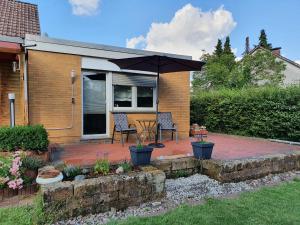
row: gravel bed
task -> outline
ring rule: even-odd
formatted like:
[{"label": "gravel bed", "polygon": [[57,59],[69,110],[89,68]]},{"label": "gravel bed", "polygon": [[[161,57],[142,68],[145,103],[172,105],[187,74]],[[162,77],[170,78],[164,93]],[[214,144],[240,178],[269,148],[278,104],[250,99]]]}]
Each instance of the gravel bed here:
[{"label": "gravel bed", "polygon": [[242,192],[254,190],[264,186],[269,186],[278,184],[285,181],[290,181],[297,177],[300,178],[300,171],[295,171],[279,174],[268,175],[264,178],[235,183],[227,183],[223,184],[204,175],[198,174],[185,178],[171,179],[167,179],[166,184],[166,188],[167,194],[165,198],[158,202],[152,202],[143,204],[137,207],[130,207],[123,211],[117,211],[113,209],[109,212],[94,215],[90,215],[83,217],[79,216],[79,217],[64,221],[57,222],[55,225],[93,225],[104,224],[112,220],[125,219],[132,216],[151,216],[160,214],[168,211],[184,203],[193,204],[201,203],[205,197],[222,197],[231,196]]}]

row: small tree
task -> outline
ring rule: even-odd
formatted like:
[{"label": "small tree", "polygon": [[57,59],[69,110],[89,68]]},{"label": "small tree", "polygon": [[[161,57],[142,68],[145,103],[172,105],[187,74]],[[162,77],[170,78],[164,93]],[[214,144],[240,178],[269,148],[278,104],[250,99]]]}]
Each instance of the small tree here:
[{"label": "small tree", "polygon": [[268,43],[267,36],[264,29],[262,29],[260,33],[259,42],[259,46],[263,47],[270,50],[272,49],[272,44]]}]

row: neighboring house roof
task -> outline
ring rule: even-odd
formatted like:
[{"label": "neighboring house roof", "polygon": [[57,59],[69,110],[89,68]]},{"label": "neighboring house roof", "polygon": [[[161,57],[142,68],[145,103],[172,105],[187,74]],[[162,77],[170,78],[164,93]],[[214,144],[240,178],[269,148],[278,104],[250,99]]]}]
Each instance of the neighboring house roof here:
[{"label": "neighboring house roof", "polygon": [[[280,54],[277,54],[273,53],[274,56],[282,60],[295,66],[299,68],[300,70],[300,65],[294,61],[291,60],[285,57]],[[250,54],[252,54],[259,49],[263,50],[267,50],[266,49],[260,46],[256,46],[256,47],[252,49],[249,53]],[[271,50],[277,50],[281,48],[279,48],[274,48]]]},{"label": "neighboring house roof", "polygon": [[18,1],[16,0],[0,0],[0,35],[15,37],[19,37],[24,38],[25,34],[29,34],[40,35],[41,31],[40,30],[40,25],[39,20],[38,9],[37,5],[32,4]]}]

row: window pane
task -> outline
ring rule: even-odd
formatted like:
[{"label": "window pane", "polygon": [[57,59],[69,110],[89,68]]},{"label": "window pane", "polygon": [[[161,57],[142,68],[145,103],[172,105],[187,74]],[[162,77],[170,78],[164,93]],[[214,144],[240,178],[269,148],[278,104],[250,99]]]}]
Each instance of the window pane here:
[{"label": "window pane", "polygon": [[137,87],[137,106],[140,107],[153,107],[153,88],[151,87]]},{"label": "window pane", "polygon": [[114,107],[132,107],[132,90],[131,86],[127,86],[115,85],[114,88]]}]

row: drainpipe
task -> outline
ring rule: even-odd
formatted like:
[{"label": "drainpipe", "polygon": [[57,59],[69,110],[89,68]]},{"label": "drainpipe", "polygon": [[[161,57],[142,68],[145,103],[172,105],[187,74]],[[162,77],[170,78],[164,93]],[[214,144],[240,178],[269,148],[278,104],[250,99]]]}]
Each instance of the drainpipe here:
[{"label": "drainpipe", "polygon": [[23,79],[24,87],[24,109],[25,125],[29,125],[29,114],[28,107],[29,109],[28,102],[28,52],[27,48],[30,47],[36,47],[37,45],[35,44],[33,45],[22,45],[22,46],[24,49],[24,54],[23,58],[24,64],[24,75]]}]

